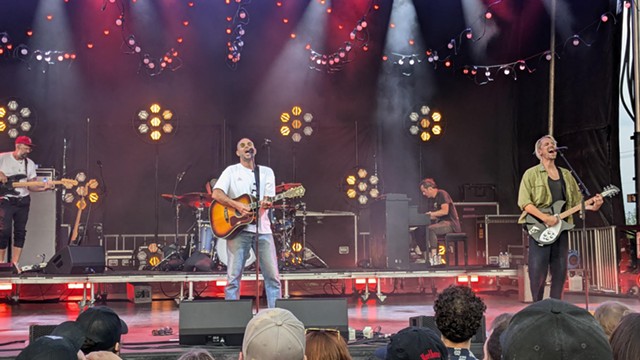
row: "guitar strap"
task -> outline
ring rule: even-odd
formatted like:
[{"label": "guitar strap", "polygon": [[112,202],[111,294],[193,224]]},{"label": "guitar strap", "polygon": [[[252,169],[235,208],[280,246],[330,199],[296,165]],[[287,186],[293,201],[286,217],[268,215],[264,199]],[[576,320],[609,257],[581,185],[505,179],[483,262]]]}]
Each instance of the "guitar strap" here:
[{"label": "guitar strap", "polygon": [[[254,173],[256,188],[256,200],[259,205],[260,199],[260,185],[259,166],[255,163],[254,169]],[[257,212],[258,212],[256,216],[256,221],[257,227],[259,224],[259,219],[260,215],[259,210],[260,212],[260,207],[258,207]],[[256,232],[258,232],[258,230],[256,227]]]}]

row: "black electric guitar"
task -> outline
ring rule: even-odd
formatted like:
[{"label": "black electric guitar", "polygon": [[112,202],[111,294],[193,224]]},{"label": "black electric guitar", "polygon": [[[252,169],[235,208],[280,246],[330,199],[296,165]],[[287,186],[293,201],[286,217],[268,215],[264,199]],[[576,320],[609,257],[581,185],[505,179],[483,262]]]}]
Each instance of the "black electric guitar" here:
[{"label": "black electric guitar", "polygon": [[18,195],[18,193],[15,189],[20,187],[39,186],[44,186],[45,184],[62,185],[66,188],[70,189],[79,183],[75,180],[71,179],[67,179],[55,180],[45,182],[41,181],[31,181],[23,182],[19,181],[28,177],[24,174],[18,174],[7,177],[7,183],[0,183],[0,196],[9,195]]},{"label": "black electric guitar", "polygon": [[[260,206],[259,202],[252,196],[246,194],[234,199],[248,205],[253,212],[247,216],[243,216],[234,208],[223,205],[215,201],[211,204],[210,211],[210,221],[212,230],[214,235],[219,238],[225,238],[232,237],[246,225],[254,222],[257,210]],[[303,197],[306,189],[302,186],[298,186],[275,196],[272,200],[272,203],[286,198]]]},{"label": "black electric guitar", "polygon": [[[554,243],[562,232],[569,230],[575,227],[575,225],[567,223],[564,219],[581,210],[581,205],[577,205],[563,212],[560,211],[566,202],[561,200],[553,203],[551,207],[544,209],[539,209],[546,214],[551,214],[559,218],[560,221],[553,226],[548,227],[541,221],[529,213],[526,217],[526,222],[525,227],[529,235],[535,239],[540,245],[548,245]],[[614,185],[608,185],[600,195],[605,198],[617,195],[620,191],[620,189]],[[588,205],[596,198],[594,197],[586,201]]]}]

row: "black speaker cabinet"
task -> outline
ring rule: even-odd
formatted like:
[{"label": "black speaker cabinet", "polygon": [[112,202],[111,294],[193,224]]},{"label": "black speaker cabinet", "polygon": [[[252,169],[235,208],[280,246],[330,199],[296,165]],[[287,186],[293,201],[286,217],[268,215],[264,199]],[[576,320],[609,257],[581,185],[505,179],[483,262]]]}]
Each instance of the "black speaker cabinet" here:
[{"label": "black speaker cabinet", "polygon": [[520,215],[486,215],[483,217],[479,217],[477,221],[477,229],[476,233],[478,241],[485,247],[485,252],[486,264],[494,265],[498,265],[498,257],[501,252],[508,252],[512,254],[512,265],[522,265],[524,262],[524,251],[527,240],[527,235],[523,230],[523,226],[517,223]]},{"label": "black speaker cabinet", "polygon": [[103,247],[99,246],[66,246],[56,253],[50,260],[45,268],[44,272],[48,274],[82,274],[103,273],[105,269],[105,255]]},{"label": "black speaker cabinet", "polygon": [[[481,325],[471,339],[471,351],[475,354],[483,354],[483,346],[486,339],[486,319],[483,315],[481,322]],[[441,333],[436,324],[434,316],[418,316],[416,317],[410,317],[409,322],[409,326],[429,328],[436,332],[438,336],[441,336]]]},{"label": "black speaker cabinet", "polygon": [[370,238],[371,260],[374,268],[406,269],[410,269],[409,252],[409,244],[410,240],[409,231],[409,198],[404,194],[386,194],[372,203],[370,209],[370,230],[371,234]]},{"label": "black speaker cabinet", "polygon": [[316,299],[280,299],[276,300],[276,307],[285,309],[290,311],[304,324],[305,328],[309,328],[338,329],[346,342],[349,337],[348,322],[347,299],[343,298],[320,298]]},{"label": "black speaker cabinet", "polygon": [[485,215],[494,215],[499,214],[499,204],[496,202],[456,202],[454,204],[459,215],[461,228],[462,232],[466,233],[468,238],[468,259],[470,265],[486,265],[484,239],[481,243],[477,236],[477,222],[480,217],[484,218]]},{"label": "black speaker cabinet", "polygon": [[252,300],[247,299],[245,300],[223,300],[189,301],[181,302],[179,308],[179,343],[182,345],[204,345],[210,342],[216,342],[224,341],[224,345],[235,346],[241,346],[243,340],[245,328],[253,316],[252,309]]}]

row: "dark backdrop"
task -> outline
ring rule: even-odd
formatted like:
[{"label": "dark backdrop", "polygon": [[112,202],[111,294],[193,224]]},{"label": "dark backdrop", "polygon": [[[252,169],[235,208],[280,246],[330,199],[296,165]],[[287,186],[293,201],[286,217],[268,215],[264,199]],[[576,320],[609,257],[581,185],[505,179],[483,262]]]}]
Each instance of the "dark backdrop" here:
[{"label": "dark backdrop", "polygon": [[[496,33],[482,42],[485,52],[471,52],[471,44],[462,45],[453,70],[421,64],[411,76],[403,76],[391,60],[382,61],[393,1],[377,1],[381,8],[368,16],[370,36],[367,53],[357,48],[353,60],[341,72],[329,74],[309,69],[305,42],[320,51],[336,49],[369,5],[369,1],[333,0],[328,41],[307,35],[292,40],[289,35],[301,23],[308,1],[284,1],[282,9],[270,1],[254,1],[246,6],[251,16],[241,60],[235,71],[225,65],[227,16],[232,16],[236,6],[217,1],[195,1],[193,9],[181,1],[149,1],[125,2],[126,24],[149,53],[159,56],[171,47],[178,48],[184,64],[179,70],[152,77],[140,70],[137,58],[121,51],[122,36],[113,23],[119,12],[113,3],[101,12],[102,0],[61,2],[14,0],[4,2],[0,17],[0,32],[7,31],[15,44],[76,51],[78,58],[72,65],[30,66],[5,54],[0,60],[0,98],[17,97],[36,110],[39,121],[33,137],[38,146],[31,157],[42,166],[62,170],[63,142],[67,141],[67,173],[86,169],[92,177],[99,177],[97,161],[102,161],[106,191],[102,204],[92,211],[90,222],[103,222],[106,233],[153,233],[155,226],[155,146],[139,140],[131,123],[138,110],[156,102],[173,111],[179,122],[176,136],[158,147],[159,193],[171,193],[178,173],[190,167],[177,193],[202,191],[204,182],[235,161],[235,144],[240,137],[251,137],[259,147],[265,138],[273,140],[270,149],[258,147],[258,162],[272,165],[278,182],[302,182],[307,189],[305,200],[310,210],[353,210],[337,187],[344,175],[356,165],[378,167],[386,192],[405,193],[416,201],[420,198],[417,185],[422,177],[432,177],[458,201],[462,201],[459,186],[470,183],[495,184],[503,213],[517,213],[517,191],[521,173],[538,161],[532,154],[534,140],[547,133],[549,68],[547,61],[530,61],[536,71],[519,74],[517,80],[501,75],[488,85],[479,85],[459,72],[461,64],[491,65],[514,61],[548,49],[550,19],[541,1],[506,1],[493,7]],[[587,33],[590,46],[565,47],[562,42],[609,11],[615,12],[615,4],[608,0],[588,1],[573,0],[561,2],[568,8],[557,36],[561,54],[556,68],[555,135],[561,144],[570,147],[567,156],[593,193],[609,183],[620,184],[618,140],[618,71],[621,23],[611,21]],[[420,33],[426,47],[441,47],[466,27],[463,5],[457,0],[416,1]],[[424,102],[441,112],[447,125],[443,139],[423,145],[407,134],[406,119],[410,111]],[[277,133],[279,114],[298,104],[314,114],[315,133],[295,146]],[[621,197],[605,204],[601,217],[592,217],[594,224],[624,222]],[[173,211],[163,199],[159,204],[160,233],[173,233]],[[181,228],[184,232],[194,217],[183,210]],[[2,134],[0,146],[10,151],[12,142]],[[75,210],[68,211],[63,222],[72,222]],[[43,20],[46,13],[53,13],[54,21]],[[28,39],[26,29],[34,29],[34,36]],[[108,37],[101,33],[106,27],[112,30]],[[335,24],[342,24],[348,30],[338,31]],[[181,25],[183,20],[190,20],[188,28]],[[174,41],[183,36],[183,45]]]}]

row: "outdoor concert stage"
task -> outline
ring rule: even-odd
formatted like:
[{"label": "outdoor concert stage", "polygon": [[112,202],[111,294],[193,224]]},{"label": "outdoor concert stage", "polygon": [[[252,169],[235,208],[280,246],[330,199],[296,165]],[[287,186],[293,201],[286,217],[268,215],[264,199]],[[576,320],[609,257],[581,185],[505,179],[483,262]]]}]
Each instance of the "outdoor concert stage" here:
[{"label": "outdoor concert stage", "polygon": [[[129,333],[124,336],[123,358],[175,359],[188,348],[178,344],[179,320],[179,304],[184,301],[223,298],[223,285],[217,282],[226,280],[223,272],[199,273],[136,271],[132,272],[109,272],[91,275],[61,275],[27,274],[0,277],[0,284],[12,284],[12,289],[1,291],[0,296],[6,299],[0,306],[0,333],[3,340],[0,346],[0,358],[10,358],[16,355],[29,337],[30,325],[56,324],[75,319],[83,307],[105,303],[116,310],[129,325]],[[346,298],[348,306],[348,327],[361,331],[368,326],[382,334],[391,334],[409,325],[409,317],[433,314],[433,304],[435,293],[456,282],[459,276],[478,276],[479,281],[470,284],[487,303],[488,309],[486,315],[487,327],[499,313],[517,311],[527,305],[520,300],[517,283],[517,270],[487,267],[445,268],[430,269],[425,266],[415,270],[377,270],[367,269],[345,270],[324,269],[285,271],[282,275],[284,295],[293,298]],[[384,340],[374,338],[355,341],[349,347],[354,359],[368,359],[375,348],[384,344]],[[219,359],[237,359],[238,347],[210,346],[209,350]],[[142,285],[151,288],[152,299],[128,299],[127,288]],[[243,298],[250,299],[255,291],[255,275],[248,271],[243,280]],[[585,306],[585,295],[570,292],[566,299],[580,306]],[[593,310],[598,304],[611,298],[592,294],[588,301]],[[640,311],[640,305],[637,298],[615,298],[624,302]],[[172,335],[153,336],[152,331],[171,327]],[[69,289],[68,284],[90,284],[89,288]]]}]

